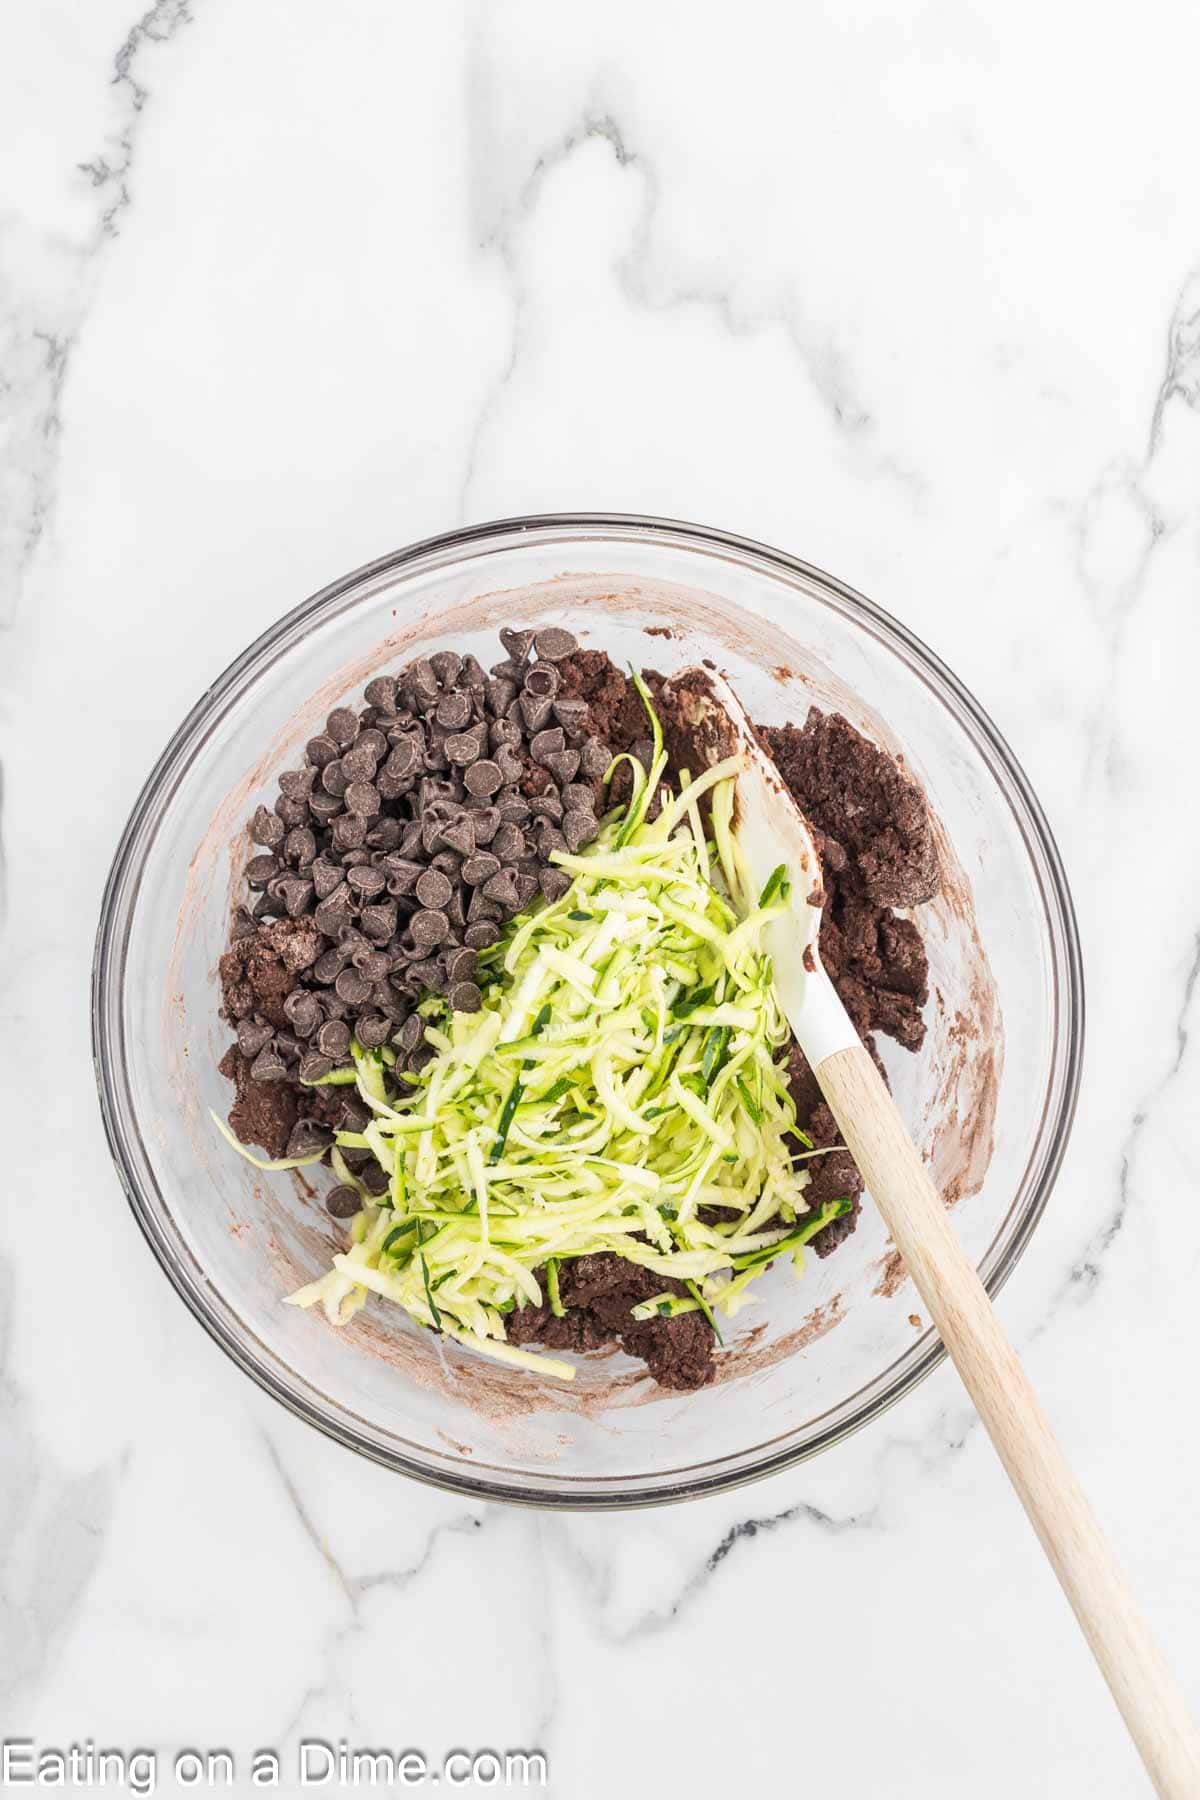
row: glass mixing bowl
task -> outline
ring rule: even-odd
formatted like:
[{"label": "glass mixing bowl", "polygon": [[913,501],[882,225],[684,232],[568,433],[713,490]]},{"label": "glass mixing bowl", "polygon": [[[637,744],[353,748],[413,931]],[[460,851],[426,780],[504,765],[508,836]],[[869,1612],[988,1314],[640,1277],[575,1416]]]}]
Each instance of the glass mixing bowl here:
[{"label": "glass mixing bowl", "polygon": [[246,850],[243,824],[335,704],[354,698],[372,672],[444,646],[495,660],[497,624],[556,622],[620,659],[671,670],[706,657],[728,672],[754,719],[802,721],[810,702],[833,707],[903,759],[928,792],[941,840],[946,890],[920,912],[932,966],[928,1043],[915,1057],[882,1042],[898,1100],[955,1214],[958,1231],[993,1294],[1011,1271],[1045,1205],[1069,1135],[1080,1067],[1083,1001],[1078,943],[1066,881],[1047,825],[1025,777],[989,718],[935,656],[874,604],[793,557],[713,530],[652,519],[590,515],[533,517],[463,529],[385,557],[306,600],[244,652],[185,718],[140,795],[117,852],[103,903],[94,971],[94,1038],[101,1102],[113,1155],[137,1219],[169,1278],[212,1336],[266,1391],[338,1441],[411,1476],[466,1493],[542,1505],[611,1508],[697,1496],[779,1470],[832,1445],[906,1394],[943,1356],[869,1203],[853,1237],[796,1283],[789,1266],[764,1277],[761,1302],[737,1317],[716,1385],[689,1396],[662,1392],[622,1353],[584,1358],[570,1386],[472,1358],[375,1300],[344,1330],[280,1301],[325,1267],[337,1231],[303,1172],[260,1174],[228,1150],[208,1116],[231,1101],[216,1064],[227,1043],[214,979]]}]

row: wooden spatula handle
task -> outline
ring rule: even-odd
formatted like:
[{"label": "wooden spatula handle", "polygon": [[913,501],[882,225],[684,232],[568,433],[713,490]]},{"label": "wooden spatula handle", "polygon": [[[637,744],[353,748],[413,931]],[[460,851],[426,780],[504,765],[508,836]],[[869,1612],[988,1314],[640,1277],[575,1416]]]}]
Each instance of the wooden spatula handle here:
[{"label": "wooden spatula handle", "polygon": [[1181,1692],[1167,1668],[1137,1608],[1120,1567],[1056,1441],[1030,1383],[959,1240],[888,1091],[865,1049],[840,1049],[817,1066],[816,1076],[879,1211],[988,1431],[1083,1630],[1158,1793],[1166,1800],[1196,1800],[1200,1793],[1200,1740]]}]

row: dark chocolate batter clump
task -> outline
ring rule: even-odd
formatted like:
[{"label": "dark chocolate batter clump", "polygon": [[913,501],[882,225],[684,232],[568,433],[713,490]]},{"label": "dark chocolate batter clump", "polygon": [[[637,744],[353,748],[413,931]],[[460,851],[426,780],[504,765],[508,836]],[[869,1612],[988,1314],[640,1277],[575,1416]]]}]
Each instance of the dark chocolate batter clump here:
[{"label": "dark chocolate batter clump", "polygon": [[684,1284],[653,1273],[611,1253],[598,1253],[563,1262],[559,1275],[560,1298],[567,1311],[559,1318],[547,1306],[521,1308],[508,1316],[507,1335],[512,1344],[537,1343],[557,1350],[588,1351],[616,1342],[630,1355],[644,1361],[654,1379],[663,1387],[687,1391],[707,1384],[714,1376],[712,1329],[699,1311],[642,1322],[630,1317],[633,1306],[663,1292],[685,1295]]},{"label": "dark chocolate batter clump", "polygon": [[939,887],[938,863],[927,806],[919,789],[888,756],[862,736],[839,714],[825,714],[813,707],[802,730],[792,725],[762,728],[762,734],[784,778],[817,835],[823,861],[851,867],[866,896],[881,908],[908,907],[929,899]]}]

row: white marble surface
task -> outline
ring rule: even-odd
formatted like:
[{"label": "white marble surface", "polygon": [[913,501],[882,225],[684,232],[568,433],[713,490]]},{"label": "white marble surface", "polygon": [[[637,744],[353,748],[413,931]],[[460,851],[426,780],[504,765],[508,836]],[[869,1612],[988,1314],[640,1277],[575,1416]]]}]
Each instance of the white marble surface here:
[{"label": "white marble surface", "polygon": [[[788,1477],[683,1510],[569,1521],[465,1504],[393,1479],[316,1437],[251,1387],[191,1322],[141,1243],[108,1162],[94,1100],[85,1009],[94,914],[116,835],[153,757],[202,686],[281,610],[371,555],[465,520],[560,506],[663,512],[724,525],[794,550],[873,594],[941,652],[999,720],[1044,798],[1073,880],[1087,956],[1092,1023],[1080,1120],[1050,1211],[1000,1307],[1193,1699],[1200,1701],[1198,1610],[1196,979],[1200,961],[1200,848],[1194,801],[1200,530],[1200,265],[1195,88],[1200,26],[1183,0],[1153,0],[1113,19],[1066,4],[872,5],[392,5],[383,0],[161,0],[138,21],[116,0],[16,0],[0,13],[0,751],[3,768],[2,1111],[8,1155],[0,1295],[0,1728],[5,1736],[235,1750],[344,1735],[354,1744],[543,1746],[557,1796],[768,1791],[979,1800],[1146,1792],[1115,1715],[957,1383],[944,1369],[875,1429]],[[1146,857],[1132,878],[1117,861],[1126,838]]]}]

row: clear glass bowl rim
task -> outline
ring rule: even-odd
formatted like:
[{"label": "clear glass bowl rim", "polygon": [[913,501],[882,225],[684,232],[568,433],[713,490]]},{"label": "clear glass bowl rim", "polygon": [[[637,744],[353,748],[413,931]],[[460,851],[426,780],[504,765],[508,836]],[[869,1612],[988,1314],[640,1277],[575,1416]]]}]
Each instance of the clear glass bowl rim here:
[{"label": "clear glass bowl rim", "polygon": [[733,554],[810,584],[820,599],[876,636],[938,693],[985,757],[1020,830],[1038,884],[1050,932],[1054,987],[1054,1076],[1033,1159],[1029,1195],[984,1283],[993,1299],[1012,1273],[1047,1205],[1069,1141],[1081,1081],[1085,1018],[1084,980],[1078,928],[1066,873],[1049,823],[1017,758],[985,710],[939,657],[886,610],[834,576],[784,551],[724,530],[663,517],[613,512],[526,514],[455,528],[386,554],[336,579],[279,618],[227,667],[190,710],[161,754],[135,801],[116,850],[102,899],[93,961],[91,1002],[93,1057],[103,1123],[112,1158],[137,1223],[165,1273],[199,1323],[241,1369],[288,1410],[345,1447],[423,1483],[479,1499],[565,1510],[609,1511],[669,1503],[735,1488],[784,1470],[833,1446],[878,1417],[924,1380],[947,1356],[937,1339],[885,1389],[801,1444],[772,1451],[753,1462],[658,1486],[545,1490],[530,1482],[524,1489],[430,1466],[374,1442],[356,1429],[352,1419],[333,1416],[290,1387],[259,1352],[252,1333],[237,1334],[211,1300],[207,1285],[179,1258],[163,1224],[162,1205],[142,1154],[121,1042],[124,964],[146,850],[171,799],[177,774],[202,748],[230,698],[247,686],[289,640],[331,613],[358,585],[457,550],[475,553],[530,532],[571,539],[608,534]]}]

